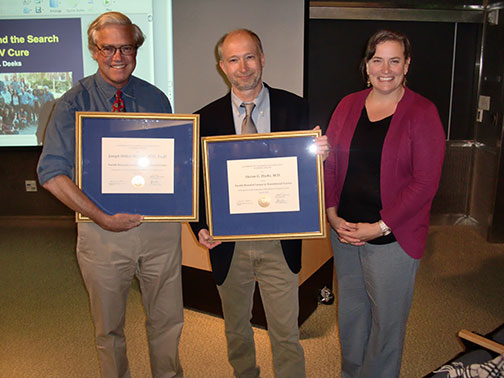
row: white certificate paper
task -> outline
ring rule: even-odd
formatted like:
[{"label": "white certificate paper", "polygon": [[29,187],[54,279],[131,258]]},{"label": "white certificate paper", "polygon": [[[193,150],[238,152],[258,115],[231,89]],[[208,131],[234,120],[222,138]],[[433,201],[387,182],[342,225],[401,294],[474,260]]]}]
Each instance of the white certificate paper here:
[{"label": "white certificate paper", "polygon": [[150,194],[174,194],[174,138],[102,138],[102,194],[129,194],[133,193]]},{"label": "white certificate paper", "polygon": [[300,210],[299,195],[297,157],[287,157],[255,159],[227,160],[227,167],[229,196],[230,214],[260,213],[271,212],[287,212]]}]

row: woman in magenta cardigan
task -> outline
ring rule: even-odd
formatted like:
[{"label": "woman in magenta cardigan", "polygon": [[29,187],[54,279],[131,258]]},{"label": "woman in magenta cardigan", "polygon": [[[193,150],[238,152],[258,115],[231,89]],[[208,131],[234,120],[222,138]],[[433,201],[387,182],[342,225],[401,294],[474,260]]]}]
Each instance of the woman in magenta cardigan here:
[{"label": "woman in magenta cardigan", "polygon": [[391,378],[399,376],[405,330],[413,295],[415,277],[427,238],[431,203],[438,188],[445,151],[445,136],[435,104],[403,86],[410,62],[410,43],[404,34],[388,31],[379,31],[370,38],[362,65],[363,73],[371,88],[346,96],[338,105],[332,116],[327,133],[333,151],[325,163],[325,181],[327,216],[332,228],[331,236],[338,282],[338,318],[342,355],[342,374],[343,378],[354,377]]}]

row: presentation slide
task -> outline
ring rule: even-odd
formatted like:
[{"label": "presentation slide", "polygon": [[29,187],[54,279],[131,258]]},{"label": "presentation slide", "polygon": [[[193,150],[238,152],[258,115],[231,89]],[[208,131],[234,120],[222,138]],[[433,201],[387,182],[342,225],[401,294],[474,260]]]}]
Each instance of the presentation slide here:
[{"label": "presentation slide", "polygon": [[137,65],[134,75],[150,82],[164,91],[173,103],[173,84],[171,18],[171,1],[158,0],[19,0],[1,1],[0,8],[0,147],[33,146],[42,144],[45,126],[54,102],[82,78],[96,72],[98,68],[87,47],[87,27],[100,14],[109,11],[118,11],[125,14],[142,29],[147,38],[137,54]]}]

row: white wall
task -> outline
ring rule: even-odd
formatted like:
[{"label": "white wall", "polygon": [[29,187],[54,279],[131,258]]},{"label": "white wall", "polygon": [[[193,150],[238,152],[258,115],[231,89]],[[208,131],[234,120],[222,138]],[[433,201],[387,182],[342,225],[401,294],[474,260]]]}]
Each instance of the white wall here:
[{"label": "white wall", "polygon": [[247,28],[257,33],[262,40],[266,61],[263,80],[272,86],[288,90],[302,96],[303,88],[304,0],[173,0],[174,66],[175,107],[176,113],[191,113],[212,101],[222,96],[229,90],[219,71],[215,50],[217,42],[223,34],[237,28]]}]

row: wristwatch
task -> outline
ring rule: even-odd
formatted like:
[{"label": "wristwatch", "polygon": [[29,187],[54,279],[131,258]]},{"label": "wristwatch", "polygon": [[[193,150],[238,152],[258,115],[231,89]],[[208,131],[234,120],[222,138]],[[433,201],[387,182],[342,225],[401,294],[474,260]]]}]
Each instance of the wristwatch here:
[{"label": "wristwatch", "polygon": [[383,220],[379,220],[378,223],[382,232],[382,235],[385,236],[389,235],[391,232],[391,231],[390,227],[387,226]]}]

